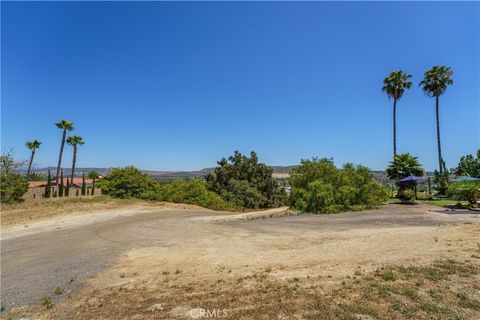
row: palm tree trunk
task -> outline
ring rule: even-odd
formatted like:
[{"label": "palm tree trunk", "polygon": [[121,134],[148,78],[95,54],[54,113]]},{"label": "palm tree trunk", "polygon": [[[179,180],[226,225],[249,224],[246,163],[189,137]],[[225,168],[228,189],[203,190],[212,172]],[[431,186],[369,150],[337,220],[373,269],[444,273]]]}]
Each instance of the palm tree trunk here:
[{"label": "palm tree trunk", "polygon": [[32,149],[31,157],[30,159],[29,166],[27,172],[27,180],[29,176],[29,174],[30,174],[33,161],[35,153],[35,149],[36,148]]},{"label": "palm tree trunk", "polygon": [[439,110],[439,96],[436,96],[436,117],[437,137],[438,155],[439,167],[439,171],[441,175],[443,172],[443,168],[442,159],[443,161],[441,150],[440,130]]},{"label": "palm tree trunk", "polygon": [[66,138],[66,134],[67,130],[68,129],[64,128],[63,133],[61,144],[61,146],[60,150],[58,163],[57,167],[55,180],[56,184],[58,184],[58,180],[60,171],[61,164],[63,151]]},{"label": "palm tree trunk", "polygon": [[397,100],[395,99],[394,98],[393,116],[393,143],[394,161],[397,154],[396,141],[396,106]]},{"label": "palm tree trunk", "polygon": [[74,148],[73,159],[72,164],[72,168],[71,177],[70,181],[72,187],[73,186],[74,170],[75,170],[76,160],[77,149],[77,145],[75,143]]}]

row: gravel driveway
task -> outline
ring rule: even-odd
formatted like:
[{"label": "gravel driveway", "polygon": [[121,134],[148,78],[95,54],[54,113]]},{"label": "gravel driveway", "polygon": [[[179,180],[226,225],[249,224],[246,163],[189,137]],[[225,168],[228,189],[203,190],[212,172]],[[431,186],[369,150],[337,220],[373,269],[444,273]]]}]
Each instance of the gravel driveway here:
[{"label": "gravel driveway", "polygon": [[[203,210],[163,210],[127,215],[81,225],[64,227],[60,225],[51,230],[1,240],[1,304],[8,309],[17,306],[29,304],[40,304],[45,296],[57,300],[82,287],[87,280],[112,265],[116,258],[121,257],[133,249],[153,247],[169,248],[174,251],[177,246],[202,244],[213,248],[233,239],[233,235],[240,237],[247,244],[263,237],[296,237],[306,234],[317,234],[358,230],[421,227],[430,227],[453,224],[464,221],[470,224],[480,219],[469,216],[452,216],[431,212],[428,207],[419,206],[413,207],[394,205],[388,205],[380,209],[368,211],[316,216],[310,215],[291,216],[249,221],[212,221],[197,218],[226,214]],[[57,296],[54,292],[57,286],[66,292]],[[211,238],[210,242],[204,241]]]}]

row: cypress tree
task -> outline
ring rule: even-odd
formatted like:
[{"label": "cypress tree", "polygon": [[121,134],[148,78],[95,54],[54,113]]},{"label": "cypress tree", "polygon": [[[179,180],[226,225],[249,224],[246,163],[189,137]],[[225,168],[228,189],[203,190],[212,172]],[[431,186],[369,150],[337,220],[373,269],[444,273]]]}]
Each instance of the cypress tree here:
[{"label": "cypress tree", "polygon": [[50,169],[48,172],[48,176],[47,183],[45,187],[45,198],[49,198],[51,197],[51,193],[52,183]]},{"label": "cypress tree", "polygon": [[63,174],[63,170],[61,170],[60,184],[58,186],[58,195],[59,197],[63,197],[64,195],[64,185]]},{"label": "cypress tree", "polygon": [[78,198],[79,194],[79,189],[76,189],[76,195]]},{"label": "cypress tree", "polygon": [[92,195],[94,195],[95,189],[95,178],[94,178],[92,183],[91,194]]},{"label": "cypress tree", "polygon": [[82,179],[82,183],[81,192],[82,196],[85,196],[86,194],[86,188],[85,175],[83,172]]},{"label": "cypress tree", "polygon": [[69,192],[70,186],[69,178],[67,177],[66,181],[65,192],[65,196],[67,197],[69,196]]}]

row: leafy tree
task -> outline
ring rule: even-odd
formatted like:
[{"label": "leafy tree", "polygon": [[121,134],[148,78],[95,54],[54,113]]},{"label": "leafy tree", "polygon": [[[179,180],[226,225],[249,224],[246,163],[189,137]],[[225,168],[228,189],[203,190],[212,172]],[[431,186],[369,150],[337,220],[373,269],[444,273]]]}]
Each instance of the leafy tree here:
[{"label": "leafy tree", "polygon": [[480,178],[480,148],[478,151],[477,149],[476,158],[475,156],[470,154],[465,156],[462,156],[456,168],[452,169],[452,171],[455,175],[462,176],[468,176],[473,177]]},{"label": "leafy tree", "polygon": [[31,172],[31,169],[36,150],[40,147],[41,143],[41,142],[37,140],[33,140],[26,143],[26,147],[30,149],[31,151],[31,155],[27,172],[26,176],[29,177]]},{"label": "leafy tree", "polygon": [[93,180],[94,179],[98,178],[100,175],[97,171],[93,170],[91,171],[87,174],[87,176],[88,178]]},{"label": "leafy tree", "polygon": [[98,182],[98,186],[102,189],[102,193],[118,198],[142,198],[145,192],[151,191],[149,192],[155,191],[157,184],[156,182],[133,166],[121,168],[113,168],[102,180]]},{"label": "leafy tree", "polygon": [[410,176],[424,176],[424,171],[419,162],[417,157],[412,156],[407,153],[403,154],[397,155],[394,159],[389,165],[386,171],[389,178],[393,180],[398,180]]},{"label": "leafy tree", "polygon": [[48,174],[47,183],[45,187],[45,193],[44,191],[45,198],[50,198],[52,193],[51,194],[52,188],[52,183],[51,174],[50,170],[48,170]]},{"label": "leafy tree", "polygon": [[382,90],[384,92],[390,97],[388,98],[393,98],[393,146],[394,158],[397,154],[396,139],[396,110],[397,102],[403,95],[405,89],[410,89],[412,84],[409,80],[412,76],[410,74],[404,73],[401,69],[390,73],[388,77],[384,79]]},{"label": "leafy tree", "polygon": [[55,179],[56,183],[58,183],[58,179],[59,177],[62,158],[64,147],[64,146],[66,139],[67,131],[70,131],[74,130],[73,122],[65,120],[61,120],[60,122],[56,123],[55,124],[57,128],[62,129],[62,137],[60,149],[58,162]]},{"label": "leafy tree", "polygon": [[84,196],[86,195],[86,188],[85,173],[82,173],[82,180],[81,191],[81,195]]},{"label": "leafy tree", "polygon": [[82,145],[85,143],[84,142],[83,138],[77,135],[73,135],[75,136],[68,137],[66,141],[69,145],[73,146],[74,150],[73,151],[72,168],[71,173],[71,182],[73,183],[74,174],[76,162],[77,154],[77,147],[78,145]]},{"label": "leafy tree", "polygon": [[340,170],[335,166],[332,159],[321,159],[315,158],[311,160],[302,160],[300,166],[294,168],[291,173],[289,180],[291,186],[290,205],[294,208],[303,211],[317,213],[334,213],[345,210],[356,209],[371,208],[381,204],[388,198],[388,190],[384,187],[373,180],[373,176],[365,166],[355,166],[347,162]]},{"label": "leafy tree", "polygon": [[273,179],[272,174],[272,169],[262,163],[258,163],[258,158],[255,152],[250,152],[250,157],[243,155],[239,152],[235,150],[234,154],[227,159],[223,158],[217,162],[218,166],[211,173],[206,176],[206,180],[208,189],[220,195],[226,201],[232,203],[239,207],[252,208],[263,208],[276,207],[285,203],[286,198],[286,194]]},{"label": "leafy tree", "polygon": [[24,176],[16,172],[15,169],[16,169],[23,165],[23,162],[18,162],[13,159],[11,152],[4,152],[0,157],[0,202],[8,204],[15,203],[23,201],[23,196],[28,190],[28,184],[26,181]]},{"label": "leafy tree", "polygon": [[419,83],[425,93],[431,97],[435,97],[436,107],[436,116],[437,138],[438,157],[439,167],[439,172],[441,176],[444,171],[444,167],[441,147],[440,134],[439,106],[439,96],[443,94],[446,90],[449,85],[453,84],[452,76],[453,72],[450,67],[442,66],[433,66],[432,68],[424,73],[424,79]]}]

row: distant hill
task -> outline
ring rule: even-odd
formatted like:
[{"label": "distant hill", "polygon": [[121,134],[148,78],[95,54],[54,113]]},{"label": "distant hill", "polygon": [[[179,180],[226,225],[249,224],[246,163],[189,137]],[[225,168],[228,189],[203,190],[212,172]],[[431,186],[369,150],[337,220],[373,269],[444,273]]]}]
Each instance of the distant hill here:
[{"label": "distant hill", "polygon": [[[191,171],[166,171],[144,170],[141,171],[156,179],[162,181],[169,181],[179,179],[199,179],[204,177],[209,173],[213,171],[213,167],[212,167]],[[294,164],[289,166],[269,166],[272,168],[274,177],[280,179],[287,179],[292,169],[296,167]],[[110,169],[111,168],[89,167],[75,168],[75,177],[81,177],[83,172],[87,173],[91,171],[96,171],[103,175],[107,174]],[[371,171],[376,181],[380,183],[387,183],[392,181],[387,176],[385,171]],[[39,168],[33,170],[36,172],[47,174],[49,169],[54,176],[57,167],[47,167],[45,168]],[[63,168],[64,176],[69,176],[72,170],[68,168]],[[18,169],[19,172],[25,173],[27,169]],[[432,176],[433,172],[427,172],[427,176]]]},{"label": "distant hill", "polygon": [[[91,171],[95,171],[99,173],[100,175],[104,175],[111,169],[109,168],[87,167],[83,167],[85,168],[75,168],[75,176],[77,177],[81,177],[83,172],[86,174]],[[43,174],[47,175],[49,170],[50,170],[51,174],[54,175],[56,174],[56,167],[45,167],[43,168],[33,168],[32,171],[37,172],[43,173]],[[62,168],[64,176],[69,176],[71,173],[71,168]],[[25,173],[27,172],[27,168],[20,168],[16,170],[21,173]]]}]

